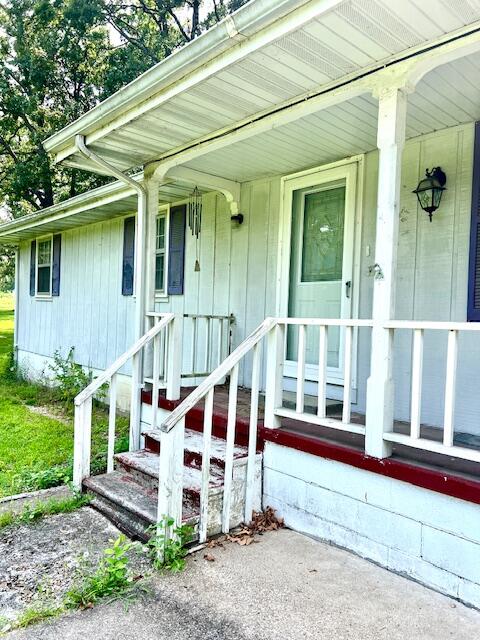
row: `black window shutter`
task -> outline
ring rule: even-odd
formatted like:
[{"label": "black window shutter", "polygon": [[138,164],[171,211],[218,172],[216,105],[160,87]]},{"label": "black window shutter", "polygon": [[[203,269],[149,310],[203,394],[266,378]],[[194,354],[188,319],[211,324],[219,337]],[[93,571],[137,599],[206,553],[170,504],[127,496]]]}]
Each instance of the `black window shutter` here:
[{"label": "black window shutter", "polygon": [[480,321],[480,122],[475,122],[475,128],[474,147],[473,170],[472,199],[471,222],[470,243],[469,266],[468,298],[467,321]]},{"label": "black window shutter", "polygon": [[31,241],[30,262],[30,296],[35,296],[36,290],[36,240]]},{"label": "black window shutter", "polygon": [[52,296],[60,296],[60,280],[61,258],[61,244],[62,238],[61,234],[53,235],[53,250],[52,273]]},{"label": "black window shutter", "polygon": [[186,205],[171,207],[169,222],[169,245],[168,268],[168,294],[175,295],[182,295],[184,291],[184,273],[185,251]]},{"label": "black window shutter", "polygon": [[124,220],[123,262],[122,271],[122,295],[127,296],[133,295],[134,281],[134,266],[135,244],[135,232],[136,222],[135,217],[129,217]]}]

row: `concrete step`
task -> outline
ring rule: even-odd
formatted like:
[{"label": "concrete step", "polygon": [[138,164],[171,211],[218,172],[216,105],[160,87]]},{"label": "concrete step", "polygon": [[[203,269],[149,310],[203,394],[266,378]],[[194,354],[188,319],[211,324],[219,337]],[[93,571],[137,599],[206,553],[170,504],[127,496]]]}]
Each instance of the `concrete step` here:
[{"label": "concrete step", "polygon": [[[129,476],[136,482],[143,486],[147,490],[156,492],[158,485],[159,463],[160,459],[158,454],[146,449],[133,452],[128,452],[115,455],[116,467]],[[185,464],[183,474],[184,499],[190,499],[194,505],[199,505],[200,501],[201,477],[201,468],[193,464]],[[213,462],[210,468],[210,492],[223,490],[224,474],[224,468]]]},{"label": "concrete step", "polygon": [[[85,489],[94,495],[92,506],[102,513],[126,534],[135,539],[148,540],[147,529],[157,521],[157,492],[146,488],[134,480],[131,475],[118,471],[93,477],[85,479],[83,484]],[[184,499],[182,521],[195,526],[198,522],[199,510],[191,501]]]},{"label": "concrete step", "polygon": [[[185,442],[184,440],[185,454],[184,459],[186,465],[194,466],[201,469],[203,446],[203,433],[190,429],[185,429]],[[222,468],[225,468],[226,448],[226,441],[218,437],[212,436],[211,445],[211,463]],[[161,431],[157,429],[155,430],[147,430],[142,433],[145,439],[145,448],[148,450],[158,454],[160,450]],[[234,463],[242,460],[246,460],[248,454],[248,450],[246,446],[234,445]]]}]

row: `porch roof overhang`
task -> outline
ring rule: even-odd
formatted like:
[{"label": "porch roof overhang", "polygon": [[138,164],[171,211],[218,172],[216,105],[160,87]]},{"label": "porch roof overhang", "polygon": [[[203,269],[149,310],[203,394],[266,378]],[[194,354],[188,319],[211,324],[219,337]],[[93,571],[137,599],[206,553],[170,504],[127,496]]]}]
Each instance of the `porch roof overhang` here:
[{"label": "porch roof overhang", "polygon": [[[137,211],[137,195],[132,188],[119,181],[115,181],[108,184],[64,201],[58,204],[16,219],[6,223],[0,226],[0,244],[9,244],[16,245],[23,241],[29,240],[44,234],[57,233],[73,228],[102,221],[130,214],[135,215]],[[190,185],[178,183],[168,183],[161,186],[159,196],[159,202],[163,204],[180,201],[186,198],[191,190]],[[143,183],[143,173],[138,173],[134,177],[138,182]]]},{"label": "porch roof overhang", "polygon": [[[372,95],[372,88],[412,67],[412,59],[435,58],[442,66],[420,80],[409,100],[407,138],[480,118],[480,99],[477,80],[480,69],[479,57],[472,55],[461,60],[442,58],[442,53],[465,42],[465,55],[480,50],[480,4],[453,2],[432,16],[421,0],[393,4],[388,0],[254,0],[202,36],[148,71],[122,90],[46,141],[45,148],[61,163],[93,171],[99,170],[75,150],[75,135],[83,134],[90,149],[123,171],[138,166],[182,166],[240,182],[263,176],[286,173],[370,150],[376,146],[377,122],[377,101]],[[461,96],[460,101],[452,100],[452,90]]]}]

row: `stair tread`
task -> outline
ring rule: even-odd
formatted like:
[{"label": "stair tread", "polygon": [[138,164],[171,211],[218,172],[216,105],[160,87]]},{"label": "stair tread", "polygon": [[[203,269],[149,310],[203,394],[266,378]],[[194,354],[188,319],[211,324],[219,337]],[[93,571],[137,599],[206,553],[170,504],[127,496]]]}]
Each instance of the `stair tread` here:
[{"label": "stair tread", "polygon": [[[124,464],[153,478],[157,478],[159,470],[159,455],[148,450],[143,449],[138,451],[116,454],[115,459]],[[183,486],[188,489],[199,492],[201,487],[201,469],[190,465],[184,465],[183,474]],[[221,488],[223,485],[223,470],[215,464],[211,464],[210,473],[210,488]]]},{"label": "stair tread", "polygon": [[[184,447],[186,451],[201,455],[203,451],[203,433],[190,429],[185,429],[185,442]],[[211,441],[211,458],[224,462],[226,457],[226,442],[224,439],[212,436]],[[234,445],[234,459],[246,458],[248,454],[247,446]],[[162,432],[158,429],[143,431],[143,435],[160,442]]]},{"label": "stair tread", "polygon": [[[115,471],[110,473],[90,477],[84,480],[84,486],[89,490],[113,502],[136,515],[142,518],[149,523],[154,524],[157,520],[157,491],[147,489],[131,478],[128,473],[124,473],[120,471]],[[187,521],[198,519],[199,513],[195,506],[184,500],[182,520]]]}]

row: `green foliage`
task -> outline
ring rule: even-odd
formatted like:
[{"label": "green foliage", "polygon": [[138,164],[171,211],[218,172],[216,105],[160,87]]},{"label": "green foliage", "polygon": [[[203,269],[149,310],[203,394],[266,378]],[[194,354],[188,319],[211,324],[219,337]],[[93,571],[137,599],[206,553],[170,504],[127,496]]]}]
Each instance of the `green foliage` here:
[{"label": "green foliage", "polygon": [[175,522],[173,518],[165,516],[158,524],[150,527],[148,531],[152,535],[147,543],[150,557],[155,568],[160,571],[165,570],[173,572],[180,572],[185,568],[186,562],[185,558],[188,552],[186,546],[192,541],[194,530],[192,526],[188,525],[175,526]]},{"label": "green foliage", "polygon": [[66,593],[65,604],[66,608],[85,608],[94,605],[101,599],[107,598],[111,599],[126,595],[135,586],[135,579],[129,567],[129,552],[138,545],[127,539],[124,535],[120,535],[116,540],[111,540],[111,546],[104,551],[103,557],[96,571],[84,577],[79,585],[73,587]]},{"label": "green foliage", "polygon": [[93,381],[93,375],[91,370],[85,371],[83,367],[74,361],[74,347],[71,347],[66,356],[62,356],[60,351],[56,350],[53,357],[54,363],[48,366],[55,376],[55,384],[59,398],[67,407],[71,407],[76,396]]},{"label": "green foliage", "polygon": [[88,505],[91,500],[91,496],[87,494],[74,493],[73,495],[66,498],[60,499],[53,498],[43,501],[39,501],[32,505],[26,505],[21,512],[8,511],[0,513],[0,529],[10,526],[21,524],[28,524],[36,521],[41,518],[62,513],[69,513],[81,507]]},{"label": "green foliage", "polygon": [[36,491],[55,487],[66,484],[72,480],[73,471],[72,464],[67,465],[58,465],[45,469],[38,470],[24,469],[14,478],[14,486],[17,491]]},{"label": "green foliage", "polygon": [[[63,611],[63,607],[58,607],[42,604],[35,604],[25,609],[19,617],[13,624],[9,625],[8,630],[11,630],[20,628],[24,628],[36,623],[57,617]],[[0,628],[1,630],[1,623]]]},{"label": "green foliage", "polygon": [[0,257],[0,292],[12,292],[14,288],[15,262],[14,258],[15,254],[14,248],[12,247],[5,246]]}]

